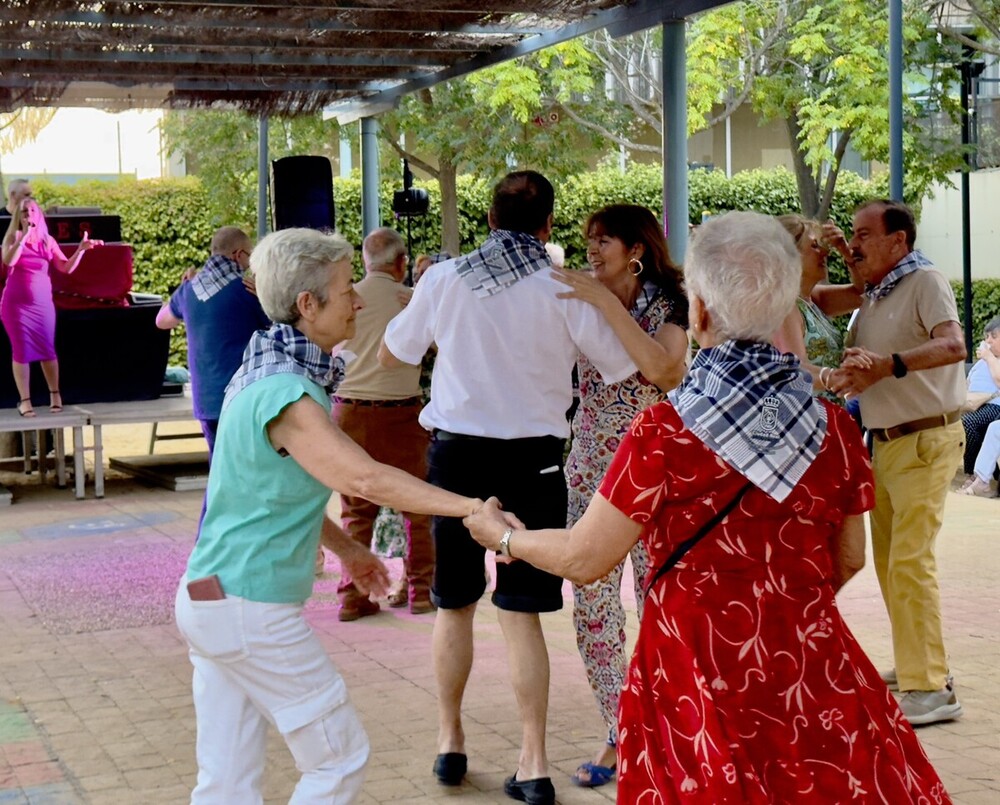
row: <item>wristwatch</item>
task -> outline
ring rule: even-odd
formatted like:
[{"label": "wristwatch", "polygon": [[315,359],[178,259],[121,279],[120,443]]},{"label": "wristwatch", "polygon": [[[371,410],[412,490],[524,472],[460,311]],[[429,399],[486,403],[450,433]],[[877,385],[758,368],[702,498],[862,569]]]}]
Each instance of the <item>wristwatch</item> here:
[{"label": "wristwatch", "polygon": [[908,372],[908,368],[898,353],[893,353],[891,356],[893,365],[892,372],[893,376],[897,378],[902,378],[906,376]]},{"label": "wristwatch", "polygon": [[503,534],[500,540],[499,547],[499,553],[503,556],[510,558],[512,558],[510,551],[509,542],[514,530],[508,527]]}]

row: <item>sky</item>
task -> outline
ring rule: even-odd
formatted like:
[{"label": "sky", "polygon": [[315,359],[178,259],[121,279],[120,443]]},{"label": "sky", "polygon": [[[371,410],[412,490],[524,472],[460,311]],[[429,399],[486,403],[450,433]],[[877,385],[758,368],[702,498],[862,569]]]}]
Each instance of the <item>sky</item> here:
[{"label": "sky", "polygon": [[[20,174],[61,173],[132,173],[139,179],[161,177],[158,125],[162,112],[158,110],[131,111],[114,114],[91,109],[67,109],[58,109],[52,120],[35,141],[0,157],[0,165],[6,178]],[[119,164],[119,130],[120,134],[121,155]]]}]

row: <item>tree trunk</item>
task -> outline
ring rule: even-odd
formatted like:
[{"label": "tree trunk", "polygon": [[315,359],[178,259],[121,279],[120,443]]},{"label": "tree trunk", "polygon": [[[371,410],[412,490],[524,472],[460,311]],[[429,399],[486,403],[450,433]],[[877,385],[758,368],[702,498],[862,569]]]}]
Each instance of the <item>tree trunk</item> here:
[{"label": "tree trunk", "polygon": [[826,178],[823,193],[817,213],[817,220],[824,221],[828,219],[836,183],[845,153],[853,130],[849,129],[839,133],[837,144],[834,153],[833,160]]},{"label": "tree trunk", "polygon": [[806,162],[804,153],[799,140],[801,129],[798,123],[796,114],[794,113],[785,119],[790,141],[789,145],[791,150],[802,214],[809,218],[815,218],[819,210],[819,193],[815,177]]},{"label": "tree trunk", "polygon": [[438,176],[441,198],[441,228],[442,238],[441,249],[455,257],[461,253],[460,236],[458,218],[457,187],[457,166],[451,153],[442,152],[439,156],[439,172]]}]

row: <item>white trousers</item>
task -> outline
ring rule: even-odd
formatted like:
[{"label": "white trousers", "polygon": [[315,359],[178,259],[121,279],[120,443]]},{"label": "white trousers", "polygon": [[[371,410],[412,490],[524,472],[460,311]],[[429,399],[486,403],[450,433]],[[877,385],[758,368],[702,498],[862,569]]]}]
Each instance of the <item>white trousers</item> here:
[{"label": "white trousers", "polygon": [[220,601],[190,601],[183,578],[175,602],[176,623],[189,645],[189,654],[193,667],[193,696],[196,714],[198,779],[190,801],[195,805],[251,805],[262,803],[261,782],[265,763],[267,723],[279,729],[302,775],[289,802],[295,805],[348,805],[359,797],[369,753],[368,738],[347,693],[344,682],[304,618],[300,604],[267,604],[230,596]]},{"label": "white trousers", "polygon": [[982,445],[976,459],[974,470],[976,475],[983,481],[988,483],[992,480],[994,472],[1000,459],[1000,419],[988,426]]}]

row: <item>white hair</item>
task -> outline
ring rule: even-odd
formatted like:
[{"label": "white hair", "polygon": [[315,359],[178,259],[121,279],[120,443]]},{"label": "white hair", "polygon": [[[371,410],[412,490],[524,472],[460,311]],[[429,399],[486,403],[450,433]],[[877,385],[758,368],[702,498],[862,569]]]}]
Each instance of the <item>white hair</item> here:
[{"label": "white hair", "polygon": [[265,312],[273,322],[293,324],[300,318],[297,302],[299,294],[310,291],[324,305],[327,301],[327,289],[331,279],[330,271],[332,264],[351,259],[355,250],[342,235],[303,228],[290,228],[271,233],[260,240],[250,256],[250,268],[255,278],[257,295]]},{"label": "white hair", "polygon": [[793,306],[800,289],[801,259],[792,237],[775,218],[754,212],[730,212],[712,218],[701,226],[690,247],[684,270],[686,286],[689,294],[698,296],[711,314],[714,329],[721,338],[769,341]]},{"label": "white hair", "polygon": [[406,254],[407,249],[403,237],[394,229],[387,227],[382,227],[374,230],[365,238],[362,247],[362,253],[365,266],[369,270],[384,267],[393,267],[400,256]]}]

